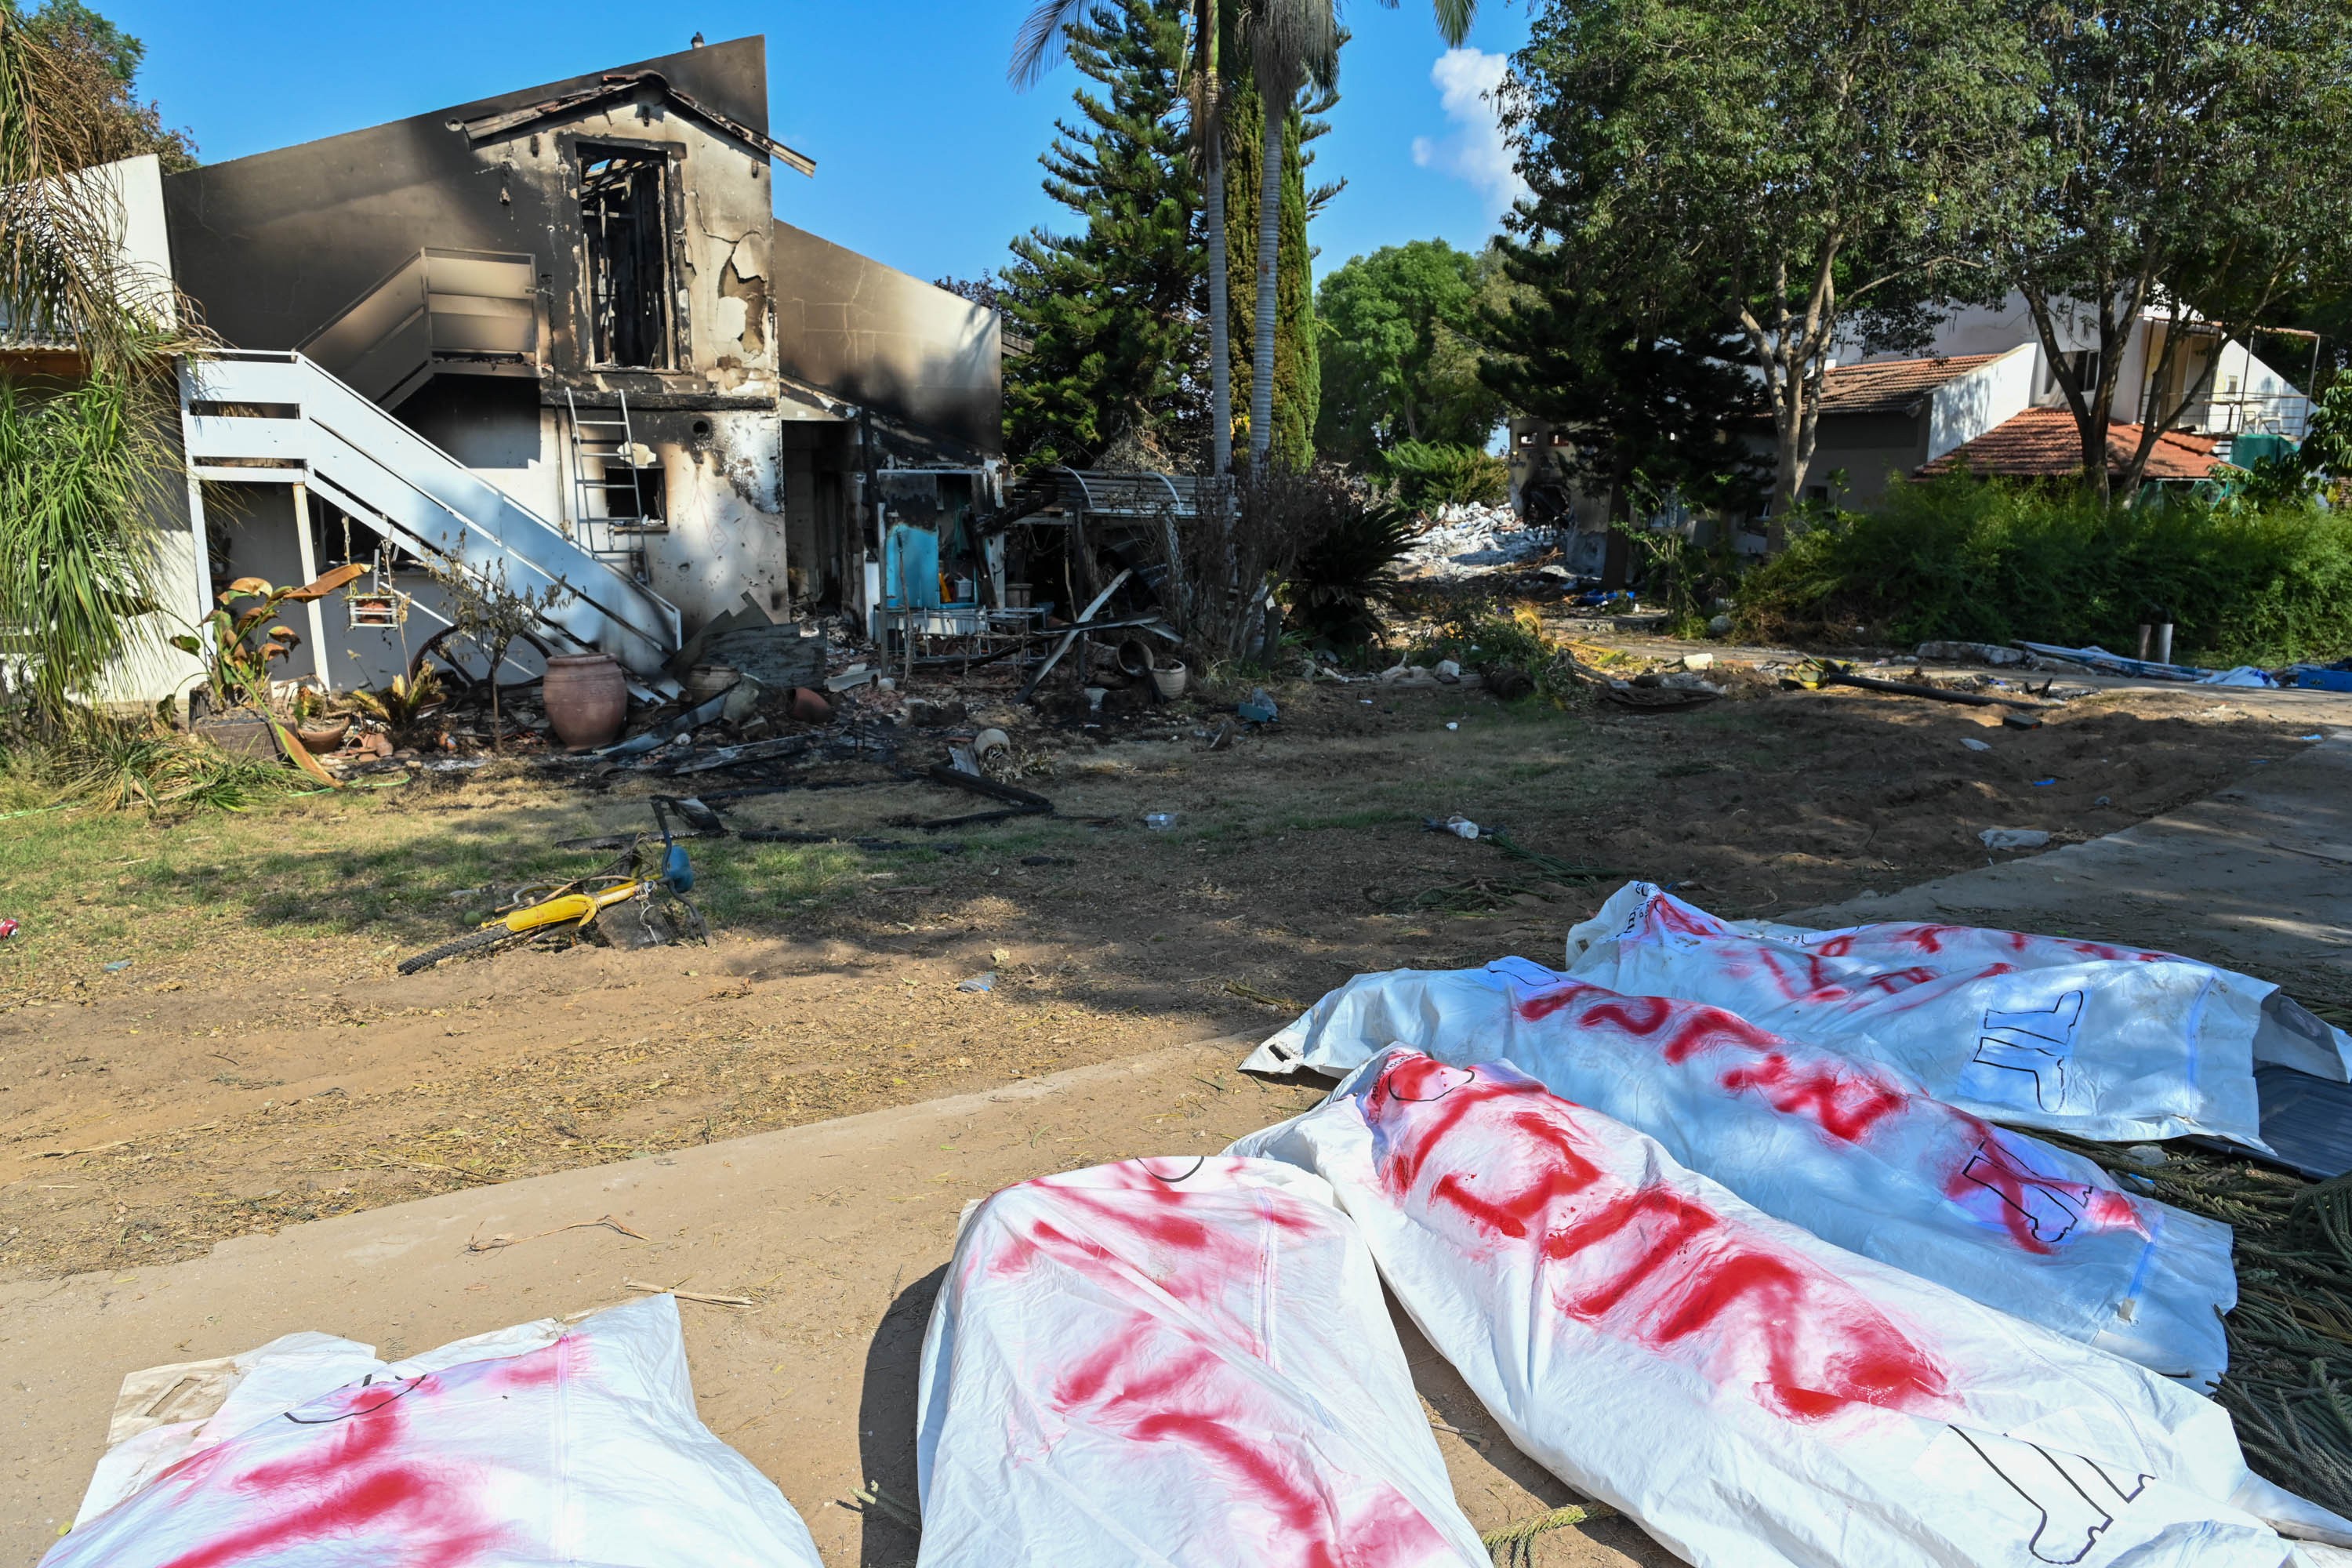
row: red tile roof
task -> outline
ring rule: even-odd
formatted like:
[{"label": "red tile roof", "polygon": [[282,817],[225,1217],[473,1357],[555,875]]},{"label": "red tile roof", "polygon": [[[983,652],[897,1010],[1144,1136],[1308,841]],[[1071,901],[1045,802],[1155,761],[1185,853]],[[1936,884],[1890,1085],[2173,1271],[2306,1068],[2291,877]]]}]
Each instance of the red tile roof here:
[{"label": "red tile roof", "polygon": [[1990,353],[1866,363],[1832,368],[1823,374],[1820,405],[1822,414],[1907,413],[1924,395],[2000,356]]},{"label": "red tile roof", "polygon": [[[2079,474],[2082,468],[2082,446],[2074,417],[2065,407],[2025,410],[1982,436],[1918,468],[1915,477],[1928,478],[1964,466],[1978,475],[2053,477]],[[2170,431],[2157,440],[2144,474],[2147,480],[2190,480],[2207,478],[2215,465],[2216,437]],[[2137,425],[2113,424],[2107,433],[2110,472],[2120,472],[2138,446],[2142,429]]]}]

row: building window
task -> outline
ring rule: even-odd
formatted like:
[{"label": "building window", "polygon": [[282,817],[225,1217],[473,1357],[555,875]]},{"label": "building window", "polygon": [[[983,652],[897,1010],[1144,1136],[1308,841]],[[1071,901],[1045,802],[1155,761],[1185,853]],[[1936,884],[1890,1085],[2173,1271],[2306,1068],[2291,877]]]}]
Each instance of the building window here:
[{"label": "building window", "polygon": [[668,160],[664,153],[582,146],[581,212],[585,232],[593,363],[600,366],[676,369],[673,269],[674,240],[669,223]]}]

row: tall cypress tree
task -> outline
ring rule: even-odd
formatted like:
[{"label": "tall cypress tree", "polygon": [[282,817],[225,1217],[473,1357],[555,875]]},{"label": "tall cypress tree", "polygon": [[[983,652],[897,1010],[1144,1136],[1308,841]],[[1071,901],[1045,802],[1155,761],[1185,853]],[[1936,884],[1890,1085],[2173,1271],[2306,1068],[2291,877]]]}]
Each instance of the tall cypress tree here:
[{"label": "tall cypress tree", "polygon": [[[1313,437],[1320,405],[1319,341],[1315,320],[1307,223],[1338,191],[1337,185],[1309,190],[1305,177],[1314,157],[1306,145],[1328,132],[1325,115],[1337,102],[1336,93],[1312,93],[1304,107],[1292,107],[1285,141],[1285,163],[1277,260],[1273,458],[1286,468],[1309,467],[1316,457]],[[1264,139],[1262,107],[1255,83],[1244,69],[1231,79],[1225,137],[1229,275],[1235,282],[1234,320],[1245,323],[1253,314]],[[1247,330],[1235,330],[1232,342],[1235,407],[1246,411],[1254,377],[1253,343]]]},{"label": "tall cypress tree", "polygon": [[1204,432],[1201,384],[1204,263],[1195,230],[1199,192],[1184,134],[1185,11],[1180,0],[1105,0],[1067,30],[1068,58],[1102,89],[1082,89],[1074,96],[1077,120],[1056,121],[1056,141],[1042,158],[1046,193],[1083,220],[1083,228],[1066,236],[1037,229],[1013,242],[1002,303],[1009,335],[1029,342],[1008,356],[1006,414],[1009,450],[1026,466],[1087,465],[1118,441],[1190,458]]}]

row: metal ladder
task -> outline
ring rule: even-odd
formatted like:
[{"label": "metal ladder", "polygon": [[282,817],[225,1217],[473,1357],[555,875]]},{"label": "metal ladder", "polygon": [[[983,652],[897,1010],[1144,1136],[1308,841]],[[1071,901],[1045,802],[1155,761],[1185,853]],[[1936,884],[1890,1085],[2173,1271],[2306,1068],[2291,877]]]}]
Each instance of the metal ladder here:
[{"label": "metal ladder", "polygon": [[638,474],[634,430],[625,391],[618,394],[619,405],[616,416],[600,416],[594,409],[583,419],[571,388],[565,389],[572,462],[573,517],[583,545],[602,561],[641,583],[650,582],[644,536],[667,532],[667,519],[646,513]]}]

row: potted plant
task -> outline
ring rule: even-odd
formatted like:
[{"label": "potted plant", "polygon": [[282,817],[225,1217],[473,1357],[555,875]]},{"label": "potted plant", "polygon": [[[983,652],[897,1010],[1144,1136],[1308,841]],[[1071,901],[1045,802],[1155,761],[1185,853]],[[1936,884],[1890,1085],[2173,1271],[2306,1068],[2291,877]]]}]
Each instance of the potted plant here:
[{"label": "potted plant", "polygon": [[274,624],[283,605],[320,599],[364,574],[365,567],[355,563],[337,568],[303,585],[278,587],[257,576],[236,579],[217,597],[217,606],[192,633],[173,637],[171,644],[204,661],[211,711],[194,727],[226,750],[250,756],[267,756],[278,748],[283,728],[268,705],[272,663],[287,657],[300,639],[289,627]]},{"label": "potted plant", "polygon": [[285,717],[306,750],[315,754],[335,751],[342,745],[353,722],[351,713],[340,710],[334,701],[315,687],[297,687],[285,704]]}]

